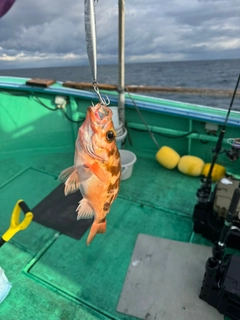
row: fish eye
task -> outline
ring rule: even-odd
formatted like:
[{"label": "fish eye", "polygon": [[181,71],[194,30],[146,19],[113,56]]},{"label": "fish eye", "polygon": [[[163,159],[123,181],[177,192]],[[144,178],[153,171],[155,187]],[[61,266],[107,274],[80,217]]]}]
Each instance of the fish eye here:
[{"label": "fish eye", "polygon": [[114,132],[110,130],[110,132],[109,130],[106,134],[106,139],[109,141],[113,141],[115,138],[115,133]]}]

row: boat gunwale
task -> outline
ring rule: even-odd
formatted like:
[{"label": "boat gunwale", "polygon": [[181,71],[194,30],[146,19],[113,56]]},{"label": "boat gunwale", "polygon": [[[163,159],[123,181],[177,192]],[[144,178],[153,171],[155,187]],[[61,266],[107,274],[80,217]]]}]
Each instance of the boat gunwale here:
[{"label": "boat gunwale", "polygon": [[[187,118],[194,120],[211,122],[220,124],[224,124],[227,112],[227,110],[218,108],[213,108],[206,106],[187,103],[171,100],[163,99],[155,97],[154,98],[142,95],[131,94],[130,98],[128,93],[126,93],[125,106],[131,108],[135,108],[135,102],[137,102],[137,106],[140,110],[161,113],[169,115]],[[58,81],[50,87],[45,88],[36,86],[30,86],[25,84],[29,78],[11,77],[6,77],[0,76],[0,89],[13,90],[41,93],[44,93],[52,95],[57,94],[65,95],[86,100],[98,101],[98,98],[94,92],[76,89],[68,88],[62,86],[63,82]],[[238,127],[240,126],[240,112],[232,110],[227,124],[231,126]],[[117,92],[115,94],[111,91],[102,90],[102,93],[109,95],[112,105],[118,105],[118,101]],[[13,82],[14,79],[19,81],[21,82]]]}]

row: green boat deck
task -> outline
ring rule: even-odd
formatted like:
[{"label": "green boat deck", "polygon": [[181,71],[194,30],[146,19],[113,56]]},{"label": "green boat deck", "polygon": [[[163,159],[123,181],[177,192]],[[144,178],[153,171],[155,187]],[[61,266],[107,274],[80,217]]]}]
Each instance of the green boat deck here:
[{"label": "green boat deck", "polygon": [[[131,178],[121,182],[120,192],[110,211],[107,222],[107,233],[97,236],[90,246],[86,246],[87,232],[80,240],[76,240],[33,221],[27,229],[17,234],[0,248],[0,264],[12,285],[11,291],[0,307],[0,319],[21,320],[33,319],[38,320],[81,319],[85,320],[102,319],[119,319],[132,320],[137,318],[118,313],[116,309],[137,237],[139,233],[181,241],[202,244],[212,246],[210,242],[192,231],[192,214],[196,199],[195,195],[199,184],[199,177],[185,176],[176,169],[168,170],[162,167],[155,159],[156,148],[147,133],[136,131],[133,124],[138,124],[135,111],[129,107],[126,116],[129,122],[128,128],[132,143],[127,139],[125,148],[134,152],[137,158]],[[57,178],[61,170],[73,164],[74,144],[77,125],[69,122],[61,111],[55,113],[39,106],[38,102],[27,97],[17,106],[16,94],[10,98],[5,92],[1,96],[1,114],[6,113],[1,124],[1,133],[3,137],[0,161],[1,190],[0,195],[1,208],[0,215],[0,235],[7,230],[13,208],[17,200],[23,199],[31,209],[60,184]],[[174,140],[162,137],[157,138],[160,144],[172,146],[183,155],[191,151],[193,155],[203,154],[205,159],[211,160],[211,147],[215,142],[215,137],[210,136],[209,144],[203,144],[193,136],[193,141],[187,137]],[[166,121],[167,114],[158,115],[144,111],[147,120],[153,127]],[[189,130],[189,124],[193,120],[180,117],[174,130]],[[49,98],[46,92],[39,95],[42,101],[49,105]],[[230,170],[236,170],[220,155],[220,163],[228,165]],[[88,100],[81,100],[82,107],[81,113],[90,104]],[[164,127],[169,128],[173,123],[173,118],[169,118]],[[196,126],[204,135],[204,129],[196,122]],[[33,111],[37,104],[40,111]],[[230,128],[230,137],[233,130],[240,128]],[[205,265],[201,267],[203,274]]]},{"label": "green boat deck", "polygon": [[[185,176],[176,171],[170,172],[162,167],[153,159],[149,159],[137,154],[138,159],[134,167],[133,176],[128,180],[122,181],[120,194],[114,203],[108,218],[107,233],[103,235],[98,235],[89,247],[86,246],[86,235],[79,241],[64,235],[57,234],[54,230],[46,228],[34,222],[24,231],[19,233],[8,243],[4,244],[1,248],[0,262],[13,286],[8,297],[1,305],[0,316],[7,315],[9,319],[45,319],[47,314],[50,319],[103,319],[108,318],[125,319],[132,318],[120,314],[115,311],[122,288],[135,242],[138,234],[142,233],[186,242],[190,241],[199,243],[202,239],[192,233],[191,209],[195,200],[195,191],[199,184],[199,179]],[[21,159],[23,168],[7,183],[1,187],[1,202],[4,209],[1,213],[1,234],[7,229],[13,206],[18,199],[24,199],[31,209],[58,185],[56,178],[61,169],[68,165],[73,155],[55,154],[44,155],[34,163],[34,159]],[[191,189],[192,197],[187,200],[186,195],[185,184]],[[55,174],[48,166],[55,164]],[[154,184],[156,192],[152,194],[151,184]],[[185,207],[187,201],[188,205],[185,212],[181,208]],[[7,164],[5,170],[13,169]],[[146,175],[143,168],[147,169],[148,174]]]}]

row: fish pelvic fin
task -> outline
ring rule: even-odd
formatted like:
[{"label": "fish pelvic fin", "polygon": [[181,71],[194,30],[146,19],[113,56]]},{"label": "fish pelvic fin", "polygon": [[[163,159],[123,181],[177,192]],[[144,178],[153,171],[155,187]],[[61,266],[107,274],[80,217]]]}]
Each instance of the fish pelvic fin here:
[{"label": "fish pelvic fin", "polygon": [[77,219],[77,220],[84,219],[92,218],[94,215],[92,208],[89,206],[88,202],[84,197],[80,202],[79,200],[79,204],[76,210],[78,212]]},{"label": "fish pelvic fin", "polygon": [[92,225],[87,239],[86,244],[89,245],[96,235],[96,234],[101,233],[105,233],[106,231],[106,222],[107,222],[105,218],[103,221],[99,222],[94,221]]},{"label": "fish pelvic fin", "polygon": [[64,193],[66,195],[76,192],[79,188],[80,186],[80,182],[79,178],[78,173],[74,166],[73,166],[66,169],[61,172],[58,178],[60,181],[65,182],[65,186]]}]

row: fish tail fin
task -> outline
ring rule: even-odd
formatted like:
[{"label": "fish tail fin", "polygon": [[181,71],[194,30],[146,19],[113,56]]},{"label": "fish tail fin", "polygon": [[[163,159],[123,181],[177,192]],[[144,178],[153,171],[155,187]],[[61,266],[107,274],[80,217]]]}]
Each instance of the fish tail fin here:
[{"label": "fish tail fin", "polygon": [[105,219],[100,222],[98,222],[94,221],[91,227],[87,240],[87,245],[89,245],[96,235],[96,234],[101,233],[105,233],[106,231],[106,221],[107,223],[106,219]]}]

